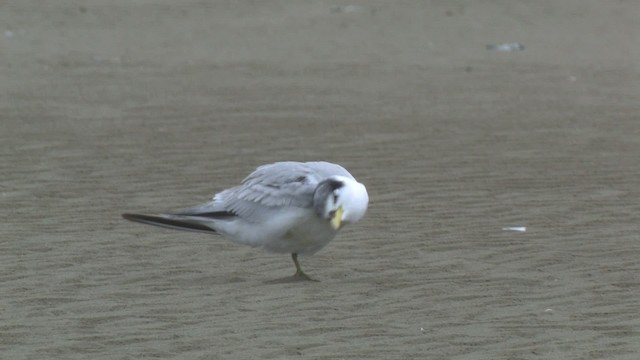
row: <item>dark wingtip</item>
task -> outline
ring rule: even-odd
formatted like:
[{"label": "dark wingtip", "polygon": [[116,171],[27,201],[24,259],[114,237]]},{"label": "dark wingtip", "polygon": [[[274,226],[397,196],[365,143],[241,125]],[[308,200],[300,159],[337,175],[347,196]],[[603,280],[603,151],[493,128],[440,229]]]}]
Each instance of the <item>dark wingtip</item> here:
[{"label": "dark wingtip", "polygon": [[135,221],[135,219],[140,215],[136,214],[127,213],[123,213],[121,214],[123,218],[131,221]]},{"label": "dark wingtip", "polygon": [[122,216],[124,219],[135,222],[148,223],[152,223],[156,222],[161,218],[157,216],[148,215],[140,214],[127,213],[123,213]]},{"label": "dark wingtip", "polygon": [[124,219],[135,222],[146,223],[151,223],[153,224],[157,222],[162,220],[162,218],[158,216],[140,214],[128,213],[123,213],[122,216]]},{"label": "dark wingtip", "polygon": [[214,230],[196,221],[185,219],[173,219],[160,216],[139,214],[123,213],[122,217],[127,220],[135,222],[167,228],[178,230],[212,233],[216,233]]}]

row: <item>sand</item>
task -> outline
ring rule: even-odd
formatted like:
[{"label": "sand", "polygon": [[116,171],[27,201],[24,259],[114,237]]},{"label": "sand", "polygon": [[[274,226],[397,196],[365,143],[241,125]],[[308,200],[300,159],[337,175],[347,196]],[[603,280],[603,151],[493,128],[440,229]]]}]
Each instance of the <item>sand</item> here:
[{"label": "sand", "polygon": [[[640,46],[640,7],[636,1],[565,0],[561,1],[187,1],[17,0],[0,3],[0,193],[0,358],[10,359],[638,359],[640,352],[640,167]],[[214,236],[175,232],[126,222],[119,213],[159,211],[197,204],[233,184],[258,165],[271,161],[319,159],[341,163],[368,187],[372,203],[364,220],[350,227],[318,254],[300,259],[306,271],[320,282],[274,282],[294,273],[290,258],[234,244]],[[521,42],[525,50],[510,52],[487,50],[487,44]],[[525,232],[502,229],[516,226],[527,227]]]}]

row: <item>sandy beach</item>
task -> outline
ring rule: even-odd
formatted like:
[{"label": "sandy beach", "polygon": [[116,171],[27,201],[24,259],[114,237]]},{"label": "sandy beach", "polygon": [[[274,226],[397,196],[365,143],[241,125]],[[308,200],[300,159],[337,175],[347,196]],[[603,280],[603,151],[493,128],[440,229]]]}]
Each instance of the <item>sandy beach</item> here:
[{"label": "sandy beach", "polygon": [[[640,182],[640,5],[635,1],[564,0],[560,1],[225,1],[25,0],[0,2],[0,292],[0,358],[5,359],[571,359],[640,359]],[[295,271],[289,257],[238,245],[215,236],[177,232],[127,222],[119,216],[124,212],[155,212],[198,204],[237,182],[258,165],[279,160],[326,160],[342,164],[369,189],[370,207],[364,220],[347,228],[320,253],[300,259],[306,272],[320,282],[276,282]],[[504,52],[487,45],[518,43],[525,47]]]}]

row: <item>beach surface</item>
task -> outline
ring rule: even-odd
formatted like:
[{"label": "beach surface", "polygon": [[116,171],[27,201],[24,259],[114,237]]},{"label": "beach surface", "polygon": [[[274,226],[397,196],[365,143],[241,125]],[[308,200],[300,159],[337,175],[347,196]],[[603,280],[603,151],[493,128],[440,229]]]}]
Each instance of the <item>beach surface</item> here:
[{"label": "beach surface", "polygon": [[[638,359],[640,355],[640,24],[640,7],[636,1],[565,0],[561,1],[235,1],[24,0],[0,2],[0,359],[575,359]],[[259,164],[281,160],[325,160],[341,164],[369,188],[370,206],[367,215],[314,256],[300,258],[304,270],[320,282],[282,282],[295,271],[290,257],[234,244],[216,236],[172,231],[123,221],[121,212],[157,212],[198,204],[239,181]],[[520,43],[507,52],[493,45]]]}]

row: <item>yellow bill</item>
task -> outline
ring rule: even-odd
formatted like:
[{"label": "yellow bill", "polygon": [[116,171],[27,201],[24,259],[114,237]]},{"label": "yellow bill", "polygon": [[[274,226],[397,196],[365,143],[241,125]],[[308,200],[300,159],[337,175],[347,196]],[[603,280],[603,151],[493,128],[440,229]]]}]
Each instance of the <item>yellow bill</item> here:
[{"label": "yellow bill", "polygon": [[342,206],[339,206],[333,214],[330,221],[331,226],[336,230],[338,230],[341,226],[341,221],[343,213],[343,211]]}]

